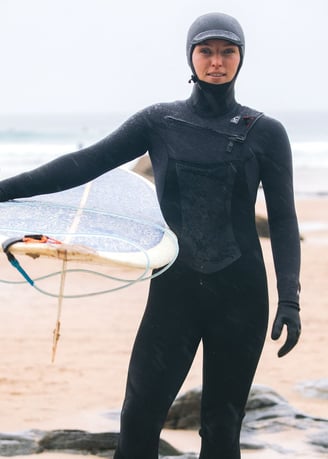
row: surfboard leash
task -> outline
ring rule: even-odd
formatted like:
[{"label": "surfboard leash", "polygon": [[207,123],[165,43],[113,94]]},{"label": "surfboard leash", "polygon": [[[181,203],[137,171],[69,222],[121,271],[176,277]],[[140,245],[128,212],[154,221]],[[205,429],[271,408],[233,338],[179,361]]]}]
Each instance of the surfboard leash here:
[{"label": "surfboard leash", "polygon": [[66,276],[66,270],[67,260],[64,259],[62,265],[60,285],[59,293],[58,297],[57,314],[56,324],[54,329],[53,332],[53,337],[52,358],[51,360],[54,364],[57,348],[58,342],[60,337],[61,317],[63,300],[64,296],[64,291]]},{"label": "surfboard leash", "polygon": [[[34,282],[15,257],[10,250],[10,247],[17,243],[52,243],[61,244],[61,242],[57,240],[41,234],[34,234],[30,235],[26,235],[22,237],[13,237],[6,240],[2,243],[3,251],[14,268],[16,268],[19,272],[30,285],[34,287]],[[64,289],[66,274],[66,260],[63,260],[63,262],[61,274],[60,289],[58,297],[58,303],[56,324],[53,333],[53,337],[52,356],[51,361],[54,362],[56,354],[57,346],[60,336],[61,315],[63,299],[64,295]]]},{"label": "surfboard leash", "polygon": [[30,234],[22,237],[12,237],[5,240],[2,244],[2,248],[12,266],[17,269],[27,282],[32,286],[34,286],[34,282],[28,274],[20,264],[19,262],[9,249],[16,243],[48,243],[46,242],[56,243],[60,244],[61,242],[47,236],[40,234]]},{"label": "surfboard leash", "polygon": [[17,243],[22,242],[24,242],[24,236],[23,238],[11,237],[13,238],[9,238],[2,243],[2,247],[3,251],[6,255],[8,260],[14,268],[18,270],[19,272],[24,278],[31,286],[34,286],[34,282],[28,274],[23,268],[20,264],[18,260],[16,258],[10,251],[10,247]]}]

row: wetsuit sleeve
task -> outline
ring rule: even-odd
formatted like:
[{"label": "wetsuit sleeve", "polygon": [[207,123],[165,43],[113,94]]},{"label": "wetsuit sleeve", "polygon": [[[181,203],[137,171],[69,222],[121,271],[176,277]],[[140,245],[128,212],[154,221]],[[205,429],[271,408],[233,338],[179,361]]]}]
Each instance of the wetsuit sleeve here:
[{"label": "wetsuit sleeve", "polygon": [[146,116],[142,111],[130,118],[114,132],[93,145],[78,151],[64,155],[35,169],[4,180],[0,182],[0,201],[49,193],[57,192],[83,184],[112,169],[143,155],[148,149],[147,121]]},{"label": "wetsuit sleeve", "polygon": [[280,302],[290,302],[299,303],[300,246],[300,238],[294,200],[292,158],[289,140],[284,128],[278,121],[267,118],[259,121],[259,126],[264,144],[264,152],[261,157],[260,174],[266,201],[270,231],[271,242],[277,280],[278,293]]}]

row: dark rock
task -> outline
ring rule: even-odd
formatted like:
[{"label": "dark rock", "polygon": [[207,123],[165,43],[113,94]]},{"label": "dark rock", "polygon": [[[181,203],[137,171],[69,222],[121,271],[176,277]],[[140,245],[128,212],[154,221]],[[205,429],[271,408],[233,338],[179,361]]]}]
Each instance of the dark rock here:
[{"label": "dark rock", "polygon": [[271,422],[280,418],[289,419],[294,419],[298,412],[292,407],[288,403],[285,399],[268,387],[260,385],[253,385],[250,392],[246,407],[246,414],[243,423],[243,429],[262,428],[269,423],[261,422],[262,421],[270,420],[270,424],[271,428],[275,430],[280,426],[280,422]]},{"label": "dark rock", "polygon": [[165,457],[168,456],[179,456],[180,459],[182,452],[176,449],[171,445],[167,442],[165,440],[161,439],[160,441],[159,448],[159,453],[160,455]]},{"label": "dark rock", "polygon": [[[10,457],[20,455],[24,455],[37,454],[48,451],[61,451],[64,453],[73,453],[92,454],[104,457],[112,458],[117,444],[118,437],[118,433],[91,433],[80,430],[57,430],[49,432],[31,431],[24,432],[20,434],[0,433],[0,456]],[[183,454],[169,444],[164,440],[160,440],[159,457],[165,459],[176,457],[180,459],[195,459],[199,456],[194,453]]]},{"label": "dark rock", "polygon": [[[101,456],[112,457],[118,443],[119,433],[109,433],[111,432],[92,433],[81,430],[57,430],[46,432],[32,430],[18,434],[10,434],[0,433],[0,456],[9,456],[26,455],[40,453],[47,451],[78,452],[84,454],[92,454]],[[164,440],[160,440],[160,445],[159,452],[161,456],[166,457],[181,456],[182,453],[176,449]]]},{"label": "dark rock", "polygon": [[165,428],[172,429],[198,429],[200,425],[200,415],[201,393],[201,388],[196,388],[189,391],[184,394],[176,399],[170,409],[165,423]]},{"label": "dark rock", "polygon": [[[179,455],[179,459],[198,459],[199,455],[195,453],[189,452],[191,453],[186,453]],[[159,455],[159,458],[162,459],[172,459],[172,456],[163,456]]]},{"label": "dark rock", "polygon": [[[241,449],[271,449],[289,457],[294,457],[296,450],[288,450],[275,443],[277,437],[273,434],[272,442],[268,442],[271,434],[283,431],[305,432],[300,434],[299,450],[308,449],[309,444],[316,448],[312,449],[307,457],[311,458],[311,451],[327,453],[328,433],[328,420],[301,413],[294,408],[282,397],[270,388],[262,385],[253,385],[246,406],[246,414],[243,423],[241,435]],[[177,399],[172,406],[167,418],[165,428],[182,429],[199,429],[200,417],[201,389],[197,388],[188,392]],[[265,434],[265,440],[260,437]],[[311,437],[307,436],[310,431]]]},{"label": "dark rock", "polygon": [[55,430],[46,433],[40,441],[39,444],[42,450],[69,450],[82,451],[94,454],[105,451],[113,450],[117,447],[119,433],[109,433],[105,432],[97,433],[91,433],[81,430]]},{"label": "dark rock", "polygon": [[[246,406],[246,414],[243,423],[243,429],[265,428],[269,424],[273,430],[281,429],[283,425],[294,425],[299,423],[299,419],[307,419],[315,420],[312,417],[299,412],[292,407],[286,400],[270,388],[260,385],[253,385]],[[173,429],[198,429],[200,425],[200,416],[201,388],[196,388],[177,398],[169,411],[165,425],[166,428]],[[264,421],[270,421],[269,423]]]},{"label": "dark rock", "polygon": [[247,401],[246,410],[247,411],[265,408],[271,407],[282,404],[286,404],[288,402],[277,393],[270,388],[266,386],[260,385],[253,385],[252,387]]},{"label": "dark rock", "polygon": [[268,222],[267,218],[264,217],[259,215],[256,215],[256,226],[259,237],[265,238],[269,238],[270,236],[270,234]]},{"label": "dark rock", "polygon": [[42,431],[32,430],[31,431],[14,434],[7,433],[0,433],[0,456],[9,456],[26,455],[40,453],[42,450],[39,445],[39,440],[42,435]]},{"label": "dark rock", "polygon": [[[43,451],[48,450],[82,451],[85,453],[99,454],[108,451],[114,451],[117,446],[119,435],[119,433],[101,432],[103,433],[92,433],[81,430],[55,430],[45,434],[39,443],[40,447]],[[181,454],[181,452],[177,450],[164,440],[160,440],[160,455],[167,455],[176,456]]]},{"label": "dark rock", "polygon": [[[296,410],[281,396],[266,386],[254,385],[250,393],[246,408],[246,413],[241,434],[241,448],[255,450],[270,449],[285,455],[289,458],[298,456],[305,451],[309,455],[301,456],[309,458],[323,454],[327,457],[328,443],[328,420],[307,415]],[[50,451],[74,452],[82,454],[94,454],[99,456],[111,458],[118,442],[119,434],[110,432],[92,433],[81,430],[56,430],[48,432],[33,430],[27,432],[12,434],[0,433],[0,456],[28,455]],[[169,412],[165,428],[194,429],[199,429],[199,415],[201,395],[201,388],[195,388],[177,399]],[[161,440],[160,445],[160,459],[169,459],[177,456],[181,459],[195,459],[199,456],[194,453],[181,453],[165,441]],[[299,439],[298,446],[288,450],[276,443],[278,438],[275,433],[282,431],[296,431]]]},{"label": "dark rock", "polygon": [[[190,452],[190,453],[179,454],[178,459],[198,459],[198,454]],[[160,453],[159,458],[162,459],[171,459],[176,455],[172,456],[162,456]]]}]

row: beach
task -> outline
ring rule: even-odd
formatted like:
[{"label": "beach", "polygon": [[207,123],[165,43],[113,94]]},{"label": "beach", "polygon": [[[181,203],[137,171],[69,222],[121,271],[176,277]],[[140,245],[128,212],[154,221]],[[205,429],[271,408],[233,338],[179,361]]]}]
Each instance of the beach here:
[{"label": "beach", "polygon": [[[256,213],[267,232],[263,186],[280,194],[273,206],[284,199],[284,191],[273,182],[278,172],[293,179],[302,250],[300,303],[302,332],[298,345],[282,359],[276,355],[286,339],[286,329],[277,343],[270,336],[278,304],[275,270],[269,238],[260,237],[268,279],[270,307],[268,332],[253,384],[263,386],[262,398],[252,400],[250,422],[241,431],[242,459],[328,459],[328,135],[327,64],[322,52],[327,40],[328,1],[228,2],[157,2],[61,1],[0,1],[2,48],[0,127],[0,181],[25,172],[25,185],[13,196],[30,194],[29,171],[69,153],[88,150],[81,163],[73,156],[58,174],[45,176],[57,191],[72,178],[71,184],[94,177],[93,170],[105,170],[132,159],[121,166],[154,180],[149,155],[156,171],[157,191],[163,207],[167,196],[183,197],[184,181],[188,180],[188,161],[195,170],[199,160],[199,187],[194,187],[194,196],[205,182],[217,176],[221,182],[208,190],[222,189],[220,204],[226,207],[237,202],[246,220],[255,186],[259,185]],[[118,432],[131,351],[147,300],[150,280],[137,281],[143,273],[125,266],[81,264],[17,255],[22,267],[35,282],[34,289],[10,263],[0,249],[0,457],[16,454],[14,459],[113,459],[108,448],[89,448],[82,441],[73,445],[59,440],[62,450],[46,448],[38,440],[55,431]],[[36,211],[52,228],[48,236],[66,243],[75,231],[83,209],[92,217],[92,228],[80,229],[80,239],[112,238],[139,248],[139,241],[132,244],[126,231],[118,235],[113,228],[96,220],[105,202],[118,204],[114,217],[127,217],[120,196],[101,189],[96,211],[87,206],[86,192],[78,205],[69,203],[59,211],[51,208],[47,217],[40,206]],[[1,210],[0,236],[35,234],[45,231],[24,205],[29,223],[21,213],[9,222],[6,204]],[[197,430],[163,430],[161,437],[182,453],[198,455],[202,443]],[[218,21],[228,27],[210,27],[190,25],[197,16],[221,8],[239,20],[244,32],[227,17]],[[178,395],[202,386],[202,349],[201,344],[189,373]],[[291,144],[293,177],[285,135],[278,122],[254,118],[249,106],[282,123]],[[124,195],[138,199],[145,209],[145,195],[125,187]],[[325,384],[323,393],[306,391],[306,383],[312,388],[320,381]],[[178,122],[191,135],[187,146],[177,127]],[[65,224],[69,205],[76,214],[72,225]],[[34,184],[45,190],[47,184],[37,172]],[[316,47],[304,32],[315,28]],[[58,299],[61,279],[65,280],[64,300]],[[58,342],[54,353],[54,332],[59,324]],[[212,166],[219,171],[212,176],[205,171]],[[216,45],[209,43],[214,38],[226,38]],[[100,142],[99,154],[89,146]],[[0,187],[0,199],[6,199],[6,190]],[[176,207],[168,198],[168,212]],[[177,163],[177,179],[171,180]],[[247,346],[239,336],[237,345]],[[202,211],[193,214],[202,221]],[[221,150],[225,136],[226,148]]]},{"label": "beach", "polygon": [[[106,413],[119,410],[123,399],[127,369],[131,349],[147,296],[148,280],[109,294],[81,299],[64,300],[61,321],[61,332],[55,362],[51,364],[52,333],[57,317],[57,300],[40,294],[28,285],[1,284],[0,333],[0,395],[1,399],[0,432],[18,432],[33,429],[49,430],[60,429],[79,429],[95,432],[119,430],[117,419],[109,418]],[[266,343],[254,382],[269,386],[285,398],[296,408],[311,415],[327,417],[328,401],[307,397],[299,389],[297,385],[305,381],[327,378],[328,312],[327,280],[328,274],[327,252],[328,244],[328,197],[298,198],[296,204],[302,236],[301,309],[303,330],[301,339],[297,347],[284,358],[278,359],[276,355],[280,343],[272,342],[269,335],[277,300],[274,271],[269,239],[261,239],[268,274],[270,295],[270,324]],[[200,447],[197,432],[164,431],[162,437],[183,451],[196,451]],[[199,350],[190,373],[181,390],[182,393],[201,384],[201,350]],[[273,452],[244,451],[244,458],[280,458]],[[10,277],[12,268],[3,256],[1,262],[2,278]],[[30,263],[42,263],[42,273],[52,269],[51,262],[27,260],[24,266],[28,268]],[[260,199],[257,205],[257,214],[265,215],[264,202]],[[50,458],[63,457],[63,453],[51,453]],[[95,289],[99,288],[101,281],[93,280]],[[122,275],[126,274],[123,268],[118,268]],[[82,282],[78,277],[73,282]]]}]

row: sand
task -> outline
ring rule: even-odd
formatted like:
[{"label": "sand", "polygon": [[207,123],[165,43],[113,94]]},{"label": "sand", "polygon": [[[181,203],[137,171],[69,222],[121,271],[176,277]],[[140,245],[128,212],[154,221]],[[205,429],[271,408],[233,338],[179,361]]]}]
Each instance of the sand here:
[{"label": "sand", "polygon": [[[113,293],[89,298],[64,300],[61,322],[61,333],[55,362],[51,364],[52,332],[57,316],[57,299],[41,295],[28,285],[1,284],[0,329],[0,395],[1,399],[0,432],[16,432],[32,429],[51,430],[61,428],[83,429],[93,432],[113,430],[118,426],[105,416],[106,412],[120,408],[123,397],[127,367],[132,344],[145,304],[148,286],[147,281]],[[276,353],[280,344],[271,341],[269,333],[254,383],[269,385],[297,408],[311,415],[328,416],[328,401],[305,397],[297,387],[299,382],[327,378],[328,362],[328,300],[327,289],[328,267],[327,257],[328,241],[328,198],[297,200],[298,217],[304,238],[302,245],[301,301],[303,328],[301,340],[293,352],[281,359],[277,358]],[[198,435],[194,432],[164,432],[163,437],[182,450],[196,451],[199,446]],[[269,280],[271,312],[270,325],[275,312],[276,302],[275,279],[269,241],[263,238],[262,242]],[[199,352],[181,392],[201,384],[201,357]],[[254,452],[242,452],[245,459],[274,459],[279,456],[272,452]],[[50,262],[31,261],[27,260],[25,266],[36,266],[41,273],[51,271],[53,267]],[[13,277],[13,269],[3,256],[0,260],[1,278]],[[43,453],[44,458],[69,457],[60,453]],[[72,282],[79,286],[91,281],[77,276]],[[92,280],[95,289],[101,288],[103,280]],[[258,213],[266,214],[261,200],[257,207]],[[127,275],[120,267],[121,275]]]}]

